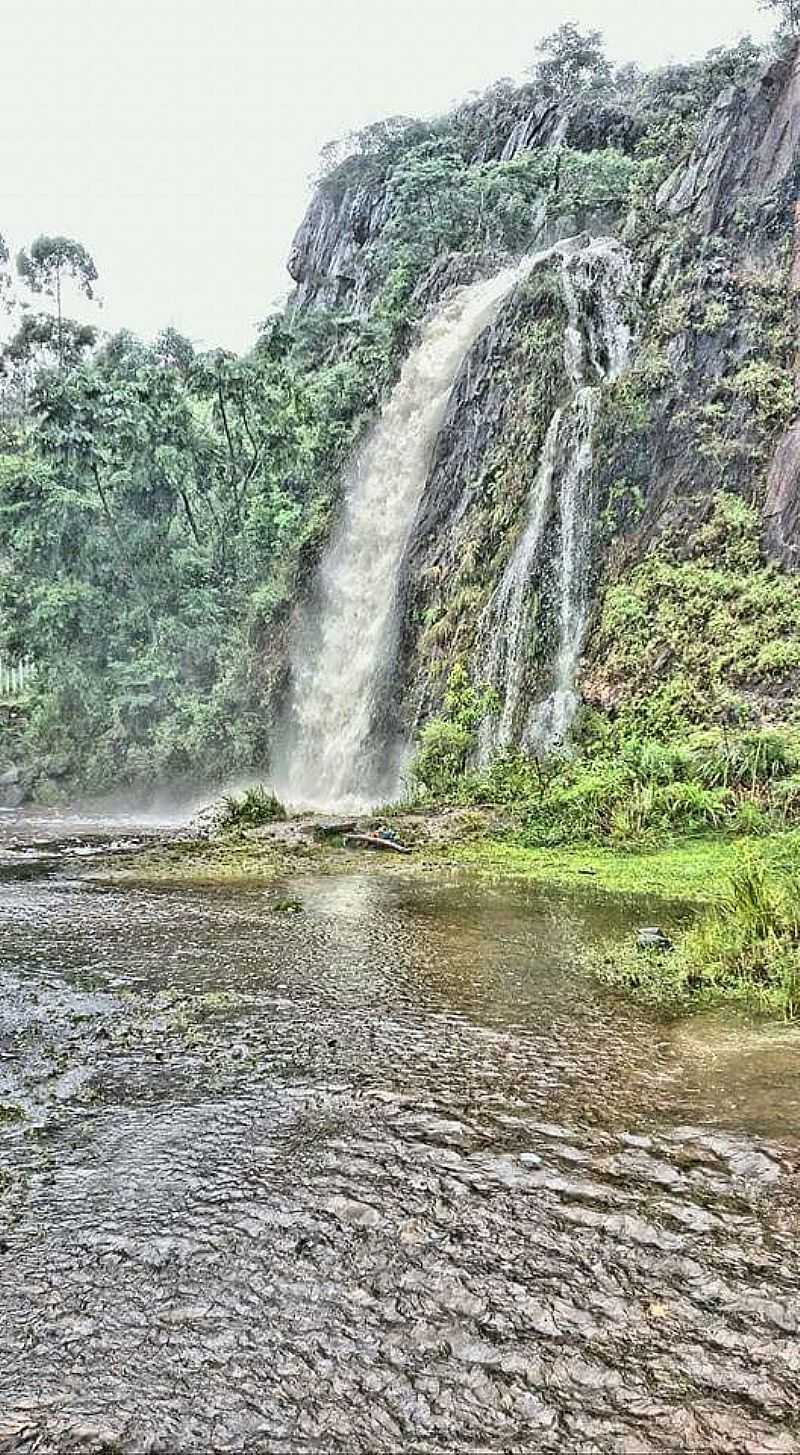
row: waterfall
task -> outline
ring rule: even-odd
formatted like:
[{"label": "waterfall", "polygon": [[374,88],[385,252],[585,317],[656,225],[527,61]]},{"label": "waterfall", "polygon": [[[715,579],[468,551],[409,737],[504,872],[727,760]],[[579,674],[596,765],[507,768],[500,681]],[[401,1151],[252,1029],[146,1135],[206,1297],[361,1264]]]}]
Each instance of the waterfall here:
[{"label": "waterfall", "polygon": [[549,697],[535,708],[526,725],[524,739],[529,746],[555,747],[565,740],[579,703],[575,685],[585,631],[589,602],[588,578],[592,530],[594,519],[592,480],[592,433],[601,391],[593,387],[580,387],[567,417],[570,436],[570,450],[563,467],[559,500],[560,525],[558,626],[559,644],[555,665],[555,686]]},{"label": "waterfall", "polygon": [[593,470],[593,430],[602,395],[602,383],[616,378],[629,362],[632,334],[624,314],[634,281],[630,253],[616,240],[598,237],[564,260],[560,274],[569,319],[565,334],[565,365],[575,393],[567,419],[569,447],[562,468],[559,497],[560,542],[558,580],[559,607],[558,612],[559,638],[553,691],[528,717],[522,739],[528,745],[551,749],[565,742],[579,702],[576,681],[588,623],[592,548],[596,509]]},{"label": "waterfall", "polygon": [[526,656],[525,635],[528,621],[530,584],[533,566],[545,525],[550,504],[563,411],[556,409],[547,432],[538,468],[529,497],[526,525],[501,579],[479,623],[480,680],[502,693],[502,706],[499,719],[484,718],[479,730],[479,756],[485,763],[498,748],[507,747],[512,740],[518,703],[522,689]]},{"label": "waterfall", "polygon": [[290,648],[291,698],[274,756],[275,784],[282,796],[295,805],[354,809],[397,794],[404,753],[403,743],[385,744],[374,731],[384,688],[393,668],[397,631],[397,580],[402,557],[423,491],[432,451],[460,365],[483,329],[491,322],[508,294],[539,260],[534,257],[452,294],[425,325],[419,342],[407,359],[391,397],[346,474],[341,517],[322,559],[315,597],[296,630]]},{"label": "waterfall", "polygon": [[[592,435],[604,381],[615,378],[628,364],[632,334],[625,315],[634,280],[628,251],[614,239],[597,238],[577,248],[572,241],[551,250],[559,258],[561,287],[568,315],[564,338],[564,363],[572,391],[571,401],[555,411],[545,438],[539,466],[530,491],[526,524],[502,577],[481,616],[477,636],[476,678],[499,693],[502,705],[498,720],[487,719],[480,728],[479,755],[485,764],[494,752],[519,739],[528,747],[552,748],[565,740],[577,706],[576,679],[588,619],[591,553],[595,514]],[[558,515],[557,610],[558,643],[551,693],[523,715],[522,706],[534,590],[540,579],[539,556],[554,501]]]}]

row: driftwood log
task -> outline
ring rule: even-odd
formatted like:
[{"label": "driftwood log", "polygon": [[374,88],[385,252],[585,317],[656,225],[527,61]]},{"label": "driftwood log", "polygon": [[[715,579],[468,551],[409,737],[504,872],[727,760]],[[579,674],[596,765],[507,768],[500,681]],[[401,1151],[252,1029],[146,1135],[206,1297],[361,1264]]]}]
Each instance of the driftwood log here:
[{"label": "driftwood log", "polygon": [[344,847],[358,847],[388,850],[404,854],[409,854],[413,851],[408,847],[376,834],[358,833],[350,833],[344,836]]},{"label": "driftwood log", "polygon": [[321,821],[312,825],[312,832],[314,837],[319,840],[347,834],[356,829],[357,819],[351,818],[350,819]]}]

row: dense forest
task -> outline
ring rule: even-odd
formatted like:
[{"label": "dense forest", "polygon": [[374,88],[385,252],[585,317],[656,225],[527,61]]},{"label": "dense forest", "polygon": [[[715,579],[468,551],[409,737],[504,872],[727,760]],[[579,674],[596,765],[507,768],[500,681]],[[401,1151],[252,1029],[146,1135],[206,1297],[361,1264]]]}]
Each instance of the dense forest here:
[{"label": "dense forest", "polygon": [[[60,236],[39,237],[14,260],[0,242],[0,303],[12,321],[0,359],[0,652],[13,659],[30,654],[38,669],[23,711],[6,714],[2,758],[23,761],[36,796],[220,780],[244,769],[269,774],[271,731],[286,685],[286,637],[292,610],[305,593],[335,518],[344,464],[375,417],[454,256],[463,276],[532,249],[550,226],[567,217],[576,232],[602,227],[626,239],[649,286],[637,359],[607,394],[596,430],[603,500],[600,549],[606,564],[582,679],[584,705],[575,734],[592,760],[590,790],[575,796],[574,769],[552,785],[543,817],[577,832],[647,814],[725,815],[733,782],[759,782],[768,756],[798,785],[787,742],[763,749],[763,728],[793,724],[792,675],[800,669],[798,578],[764,555],[761,517],[767,468],[776,444],[795,415],[795,309],[789,289],[791,192],[756,213],[743,200],[730,226],[712,233],[656,200],[693,151],[720,97],[745,95],[769,66],[790,66],[796,47],[794,13],[780,5],[783,29],[770,56],[747,40],[697,61],[647,72],[609,64],[599,34],[567,25],[543,42],[524,85],[504,81],[432,121],[391,118],[326,149],[308,219],[346,216],[358,251],[357,277],[333,278],[328,264],[292,259],[298,290],[285,311],[265,319],[249,354],[203,351],[169,329],[147,345],[128,332],[109,335],[62,314],[66,280],[91,298],[101,280],[85,245]],[[490,584],[461,565],[454,581],[419,607],[425,629],[410,649],[411,672],[427,683],[414,788],[429,796],[512,795],[538,802],[554,770],[513,751],[477,771],[473,751],[478,723],[493,703],[465,667],[469,614]],[[656,423],[674,439],[691,440],[695,488],[659,501],[648,432]],[[535,409],[491,463],[512,504],[495,513],[490,561],[519,528],[511,476],[535,427]],[[537,371],[548,364],[548,321],[536,302],[517,365]],[[742,733],[739,767],[719,751],[719,731]],[[713,746],[689,738],[713,727]]]}]

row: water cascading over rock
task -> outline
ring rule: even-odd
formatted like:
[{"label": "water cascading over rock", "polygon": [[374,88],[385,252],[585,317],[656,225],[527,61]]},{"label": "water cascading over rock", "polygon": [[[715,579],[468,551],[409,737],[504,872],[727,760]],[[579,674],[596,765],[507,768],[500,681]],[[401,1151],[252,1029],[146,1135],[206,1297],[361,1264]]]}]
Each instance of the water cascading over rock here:
[{"label": "water cascading over rock", "polygon": [[[616,378],[628,363],[632,338],[630,315],[635,286],[634,270],[627,250],[615,239],[597,237],[576,248],[573,241],[555,248],[568,321],[564,337],[564,362],[573,399],[553,413],[529,497],[526,523],[518,542],[479,622],[474,677],[497,694],[501,704],[498,716],[485,719],[480,732],[480,757],[486,763],[493,753],[517,741],[530,748],[552,748],[565,740],[577,707],[576,678],[587,625],[592,542],[596,511],[593,477],[593,432],[604,382]],[[545,531],[552,511],[557,511],[557,648],[548,696],[530,706],[523,700],[529,641],[532,597],[538,580]]]},{"label": "water cascading over rock", "polygon": [[340,521],[324,554],[315,591],[294,634],[291,650],[291,696],[274,758],[274,780],[281,794],[292,804],[335,808],[359,807],[392,796],[398,792],[406,746],[400,737],[387,741],[385,733],[376,730],[396,654],[398,576],[403,553],[425,485],[430,457],[455,380],[466,354],[512,290],[537,261],[531,258],[492,277],[457,290],[425,325],[419,342],[407,359],[391,397],[347,473]]}]

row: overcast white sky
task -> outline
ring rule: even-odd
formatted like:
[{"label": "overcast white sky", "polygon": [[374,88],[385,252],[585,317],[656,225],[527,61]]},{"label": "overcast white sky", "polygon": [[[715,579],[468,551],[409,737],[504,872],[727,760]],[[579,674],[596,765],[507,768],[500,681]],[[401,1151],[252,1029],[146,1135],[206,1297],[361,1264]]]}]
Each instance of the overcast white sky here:
[{"label": "overcast white sky", "polygon": [[752,0],[450,0],[0,0],[0,230],[14,250],[40,232],[64,233],[82,240],[96,258],[105,305],[97,320],[109,329],[126,325],[146,336],[170,322],[197,341],[240,349],[252,341],[253,326],[288,288],[284,264],[322,144],[385,114],[431,114],[503,75],[520,76],[533,57],[537,40],[568,19],[603,30],[610,58],[652,64],[695,56],[747,33],[763,39],[771,25]]}]

